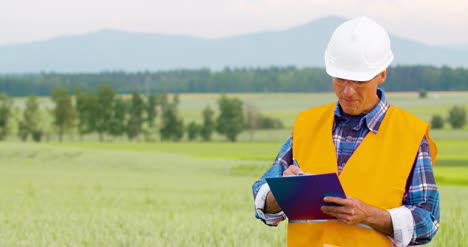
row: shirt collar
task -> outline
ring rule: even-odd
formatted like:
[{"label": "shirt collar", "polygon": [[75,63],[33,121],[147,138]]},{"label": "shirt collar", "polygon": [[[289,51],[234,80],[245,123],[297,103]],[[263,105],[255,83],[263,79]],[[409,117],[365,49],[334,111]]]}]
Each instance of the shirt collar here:
[{"label": "shirt collar", "polygon": [[[377,90],[377,94],[380,99],[379,103],[372,109],[372,111],[362,117],[357,127],[355,128],[360,129],[364,124],[372,133],[377,134],[381,123],[387,111],[390,106],[386,99],[385,94],[382,89],[378,88]],[[338,101],[334,112],[335,117],[335,121],[342,121],[348,119],[343,113]]]}]

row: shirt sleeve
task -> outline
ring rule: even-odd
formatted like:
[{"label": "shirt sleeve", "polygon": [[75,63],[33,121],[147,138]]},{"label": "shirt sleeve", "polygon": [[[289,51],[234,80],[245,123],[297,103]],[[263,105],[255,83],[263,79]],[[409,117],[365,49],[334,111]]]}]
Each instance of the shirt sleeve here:
[{"label": "shirt sleeve", "polygon": [[264,209],[266,198],[270,190],[269,186],[266,182],[265,178],[272,177],[281,177],[283,173],[292,162],[292,148],[291,146],[292,140],[290,137],[284,144],[281,149],[276,158],[271,168],[265,172],[263,176],[252,185],[252,190],[254,198],[255,206],[255,217],[260,220],[264,223],[270,226],[276,226],[282,221],[286,218],[285,214],[281,211],[275,214],[264,213]]},{"label": "shirt sleeve", "polygon": [[257,218],[262,220],[266,225],[272,226],[276,226],[282,221],[286,218],[285,214],[281,211],[277,213],[273,214],[264,213],[264,208],[267,196],[270,191],[270,189],[267,183],[264,183],[258,192],[255,198],[255,202],[256,216]]},{"label": "shirt sleeve", "polygon": [[414,222],[412,214],[410,210],[406,206],[401,206],[401,207],[388,210],[390,214],[394,231],[394,235],[392,241],[394,246],[407,246],[411,240],[414,230]]},{"label": "shirt sleeve", "polygon": [[403,200],[403,206],[400,208],[389,210],[392,220],[394,231],[394,242],[398,242],[398,246],[417,245],[426,244],[430,242],[437,232],[439,227],[440,214],[439,201],[439,194],[437,186],[435,182],[432,166],[432,160],[430,155],[429,146],[425,137],[419,148],[413,169],[411,180]]}]

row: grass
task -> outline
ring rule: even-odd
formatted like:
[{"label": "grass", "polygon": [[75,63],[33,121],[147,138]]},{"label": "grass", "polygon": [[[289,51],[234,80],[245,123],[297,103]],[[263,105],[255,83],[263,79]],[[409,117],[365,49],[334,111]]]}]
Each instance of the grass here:
[{"label": "grass", "polygon": [[[106,143],[88,143],[71,142],[67,143],[63,143],[48,144],[53,147],[77,147],[89,150],[126,151],[151,152],[158,152],[182,155],[195,158],[245,161],[245,163],[235,169],[235,173],[244,174],[250,174],[254,177],[258,177],[270,166],[281,146],[282,142],[259,142],[252,143],[248,142],[238,143],[214,142],[204,143],[197,142],[189,143],[130,143],[126,142]],[[438,157],[435,169],[437,181],[443,185],[468,185],[468,152],[468,141],[448,140],[437,140],[438,150]],[[258,161],[262,161],[260,166]]]},{"label": "grass", "polygon": [[[253,201],[250,186],[270,165],[279,147],[278,143],[214,143],[204,144],[184,143],[160,144],[130,143],[102,144],[73,143],[41,145],[11,142],[0,144],[0,238],[0,246],[285,246],[286,223],[277,228],[268,228],[253,218]],[[441,185],[442,209],[442,224],[440,232],[434,240],[433,246],[460,246],[468,241],[466,230],[468,215],[463,209],[468,202],[468,187],[453,186]],[[450,166],[441,162],[438,173],[447,178],[464,178],[467,173],[466,166]],[[214,147],[219,148],[220,152],[213,152]]]},{"label": "grass", "polygon": [[[254,236],[264,236],[272,230],[263,227],[253,220],[252,196],[250,190],[251,178],[232,174],[231,169],[243,163],[236,160],[194,158],[189,155],[117,150],[97,150],[77,148],[51,147],[22,144],[1,144],[0,159],[0,214],[0,246],[196,246],[266,246],[271,241],[280,242],[284,240],[284,234],[279,234],[272,239]],[[240,242],[238,236],[252,236]]]}]

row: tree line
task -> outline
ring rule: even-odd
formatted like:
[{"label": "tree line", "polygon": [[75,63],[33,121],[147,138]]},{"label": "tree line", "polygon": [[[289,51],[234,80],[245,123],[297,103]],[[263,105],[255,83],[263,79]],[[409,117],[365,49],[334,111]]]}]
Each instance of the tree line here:
[{"label": "tree line", "polygon": [[[250,68],[231,68],[227,67],[219,71],[213,71],[205,68],[191,70],[183,69],[168,71],[161,71],[153,72],[147,71],[132,73],[120,71],[96,73],[76,73],[72,74],[56,73],[25,74],[19,75],[0,75],[0,91],[10,96],[27,96],[31,95],[44,96],[50,95],[55,87],[61,86],[69,90],[79,88],[84,91],[91,90],[96,90],[101,83],[109,85],[119,94],[128,94],[136,91],[145,94],[161,92],[168,93],[224,93],[247,92],[325,92],[332,91],[331,80],[322,68],[299,68],[292,66],[288,67]],[[468,90],[468,69],[462,68],[439,67],[418,65],[412,66],[397,66],[390,67],[387,80],[383,87],[386,91],[417,91],[421,89],[432,91],[451,91]]]},{"label": "tree line", "polygon": [[[0,93],[0,140],[5,139],[12,131],[12,121],[16,121],[17,135],[24,141],[31,139],[38,142],[42,140],[47,129],[53,129],[61,142],[65,133],[75,131],[82,141],[86,134],[97,134],[100,141],[107,141],[123,137],[133,140],[142,138],[146,141],[181,141],[186,135],[188,140],[193,141],[199,139],[206,141],[211,141],[214,131],[224,136],[230,141],[236,141],[239,134],[246,129],[252,132],[259,129],[284,128],[280,120],[262,115],[253,107],[244,107],[244,103],[239,99],[221,95],[217,101],[219,114],[215,117],[215,111],[208,106],[202,111],[202,124],[192,121],[186,125],[178,111],[179,99],[177,93],[171,97],[167,94],[153,94],[145,95],[135,92],[128,96],[117,95],[113,88],[105,84],[100,84],[95,91],[91,90],[83,91],[78,87],[71,95],[65,87],[57,87],[53,88],[50,98],[53,103],[52,109],[41,109],[37,96],[29,96],[22,111],[13,108],[13,99]],[[51,126],[47,126],[47,118],[52,119]],[[13,115],[14,110],[17,114]]]}]

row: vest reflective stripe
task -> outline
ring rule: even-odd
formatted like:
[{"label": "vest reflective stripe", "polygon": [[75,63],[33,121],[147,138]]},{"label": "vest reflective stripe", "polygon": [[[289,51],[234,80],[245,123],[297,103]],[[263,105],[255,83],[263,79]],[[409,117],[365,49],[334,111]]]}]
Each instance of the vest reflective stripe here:
[{"label": "vest reflective stripe", "polygon": [[[438,150],[428,136],[428,125],[422,121],[407,113],[394,107],[390,107],[377,133],[369,132],[347,163],[339,177],[347,196],[351,196],[377,208],[386,209],[395,208],[401,206],[407,180],[410,173],[423,136],[426,136],[431,150],[431,154],[434,161]],[[299,163],[304,172],[315,174],[337,172],[337,163],[336,150],[332,137],[335,103],[301,113],[294,126],[293,133],[293,156]],[[322,246],[326,244],[341,246],[382,246],[391,245],[390,240],[385,236],[373,230],[341,223],[337,221],[329,221],[320,223],[302,224],[288,224],[288,246]]]}]

